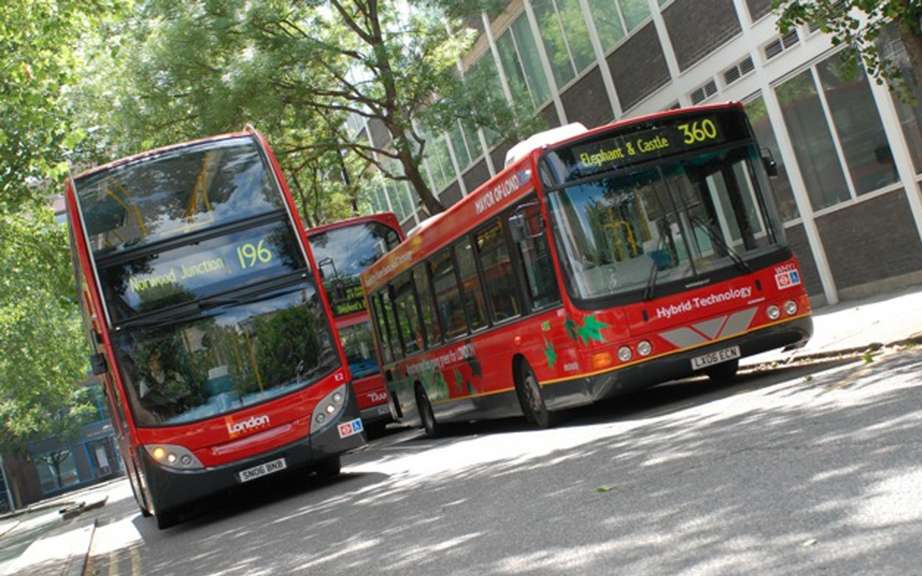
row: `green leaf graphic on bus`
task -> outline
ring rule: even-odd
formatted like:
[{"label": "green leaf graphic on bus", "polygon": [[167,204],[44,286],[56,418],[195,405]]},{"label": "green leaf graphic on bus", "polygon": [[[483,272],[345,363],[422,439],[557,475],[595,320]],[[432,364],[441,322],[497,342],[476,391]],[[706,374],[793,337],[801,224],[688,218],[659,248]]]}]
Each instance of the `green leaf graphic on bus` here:
[{"label": "green leaf graphic on bus", "polygon": [[588,344],[592,340],[602,343],[606,341],[601,334],[601,330],[610,327],[608,324],[598,321],[593,314],[585,318],[583,324],[579,329],[578,333],[584,344]]}]

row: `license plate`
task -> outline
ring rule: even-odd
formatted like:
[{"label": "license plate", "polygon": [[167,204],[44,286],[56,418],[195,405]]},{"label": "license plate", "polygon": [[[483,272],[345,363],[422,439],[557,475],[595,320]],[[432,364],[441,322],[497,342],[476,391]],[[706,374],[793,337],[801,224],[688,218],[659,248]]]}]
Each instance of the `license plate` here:
[{"label": "license plate", "polygon": [[693,370],[697,370],[731,360],[740,358],[741,354],[739,346],[734,346],[726,348],[695,357],[691,358],[691,365]]},{"label": "license plate", "polygon": [[250,468],[240,471],[238,475],[240,482],[247,482],[266,475],[281,471],[287,468],[285,458],[281,458]]}]

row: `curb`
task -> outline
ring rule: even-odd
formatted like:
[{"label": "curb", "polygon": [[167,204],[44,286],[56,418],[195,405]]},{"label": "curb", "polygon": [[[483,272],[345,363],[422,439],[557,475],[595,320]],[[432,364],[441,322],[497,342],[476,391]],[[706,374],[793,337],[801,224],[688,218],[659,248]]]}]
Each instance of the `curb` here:
[{"label": "curb", "polygon": [[78,561],[74,562],[75,558],[71,558],[66,569],[61,572],[62,576],[91,576],[92,568],[91,556],[96,528],[97,530],[98,520],[94,519],[91,527],[85,552],[81,554],[77,554]]},{"label": "curb", "polygon": [[740,367],[740,373],[754,373],[771,371],[791,367],[804,366],[831,360],[843,359],[842,360],[860,357],[867,353],[873,353],[885,348],[891,348],[918,345],[922,345],[922,333],[918,333],[909,337],[884,344],[878,342],[874,342],[861,346],[801,355],[794,355],[784,360],[759,363]]},{"label": "curb", "polygon": [[17,528],[22,522],[21,520],[17,520],[11,523],[8,527],[0,531],[0,538],[2,538],[7,534],[11,532]]}]

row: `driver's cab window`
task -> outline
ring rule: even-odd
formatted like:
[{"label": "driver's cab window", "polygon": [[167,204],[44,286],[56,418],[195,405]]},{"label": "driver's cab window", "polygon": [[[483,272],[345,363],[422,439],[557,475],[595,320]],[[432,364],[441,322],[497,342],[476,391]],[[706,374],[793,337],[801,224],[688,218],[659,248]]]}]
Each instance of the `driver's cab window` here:
[{"label": "driver's cab window", "polygon": [[531,195],[509,212],[508,221],[515,245],[521,264],[531,311],[549,307],[560,302],[560,298],[552,261],[546,238],[545,224],[536,195]]}]

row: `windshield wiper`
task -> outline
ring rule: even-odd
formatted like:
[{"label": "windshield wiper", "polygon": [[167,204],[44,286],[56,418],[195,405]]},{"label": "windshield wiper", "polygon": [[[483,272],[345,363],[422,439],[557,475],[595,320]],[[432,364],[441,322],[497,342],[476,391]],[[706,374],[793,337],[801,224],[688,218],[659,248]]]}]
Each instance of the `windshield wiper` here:
[{"label": "windshield wiper", "polygon": [[732,249],[722,237],[718,234],[708,225],[696,217],[689,214],[690,222],[699,226],[707,233],[709,237],[719,245],[725,251],[727,255],[742,272],[747,273],[752,273],[752,269],[739,254]]}]

